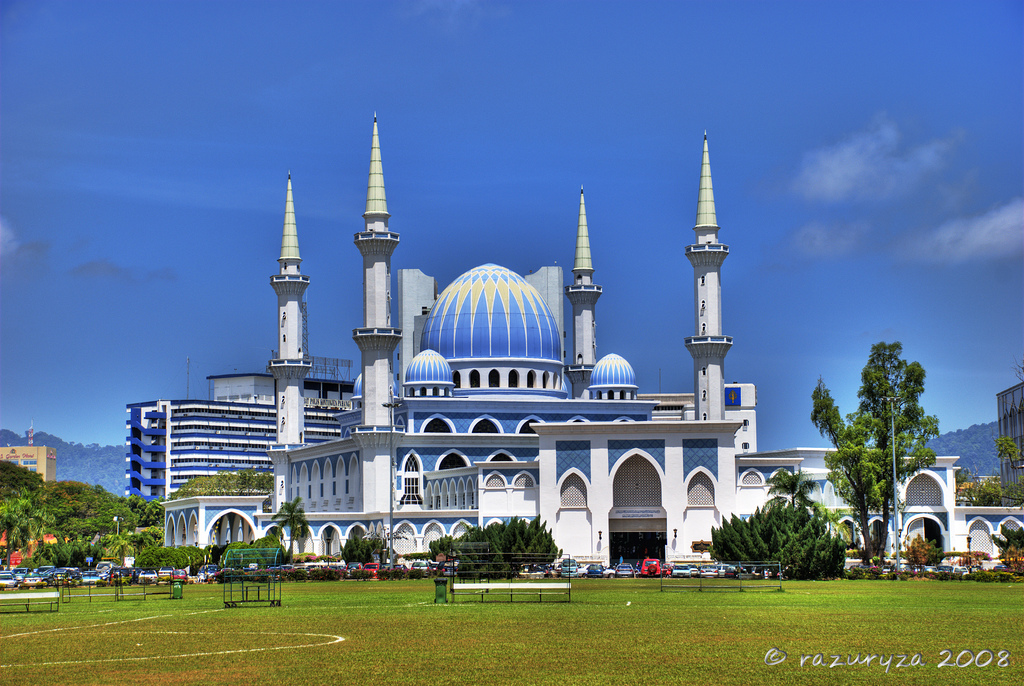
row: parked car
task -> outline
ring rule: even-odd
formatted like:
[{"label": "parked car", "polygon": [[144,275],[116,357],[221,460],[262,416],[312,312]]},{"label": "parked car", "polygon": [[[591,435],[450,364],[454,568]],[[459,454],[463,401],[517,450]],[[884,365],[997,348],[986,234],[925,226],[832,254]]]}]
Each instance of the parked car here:
[{"label": "parked car", "polygon": [[163,567],[158,570],[157,575],[158,581],[165,581],[170,580],[172,576],[174,571],[174,567]]},{"label": "parked car", "polygon": [[174,580],[187,581],[188,577],[187,571],[183,569],[173,569],[171,579]]},{"label": "parked car", "polygon": [[677,564],[673,566],[671,573],[671,577],[676,578],[689,578],[691,575],[691,571],[693,568],[689,565]]},{"label": "parked car", "polygon": [[1009,568],[1004,564],[1000,563],[992,567],[991,571],[998,572],[1008,572]]},{"label": "parked car", "polygon": [[419,571],[425,574],[429,574],[430,568],[426,560],[414,560],[411,564],[411,571]]},{"label": "parked car", "polygon": [[102,576],[93,570],[89,570],[82,573],[81,582],[82,585],[95,585],[102,581]]},{"label": "parked car", "polygon": [[561,561],[559,569],[560,578],[577,578],[580,574],[578,563],[574,559],[568,558]]},{"label": "parked car", "polygon": [[139,572],[138,579],[139,583],[148,584],[154,584],[158,582],[159,578],[157,570],[153,569],[144,569]]},{"label": "parked car", "polygon": [[954,569],[952,565],[940,565],[936,567],[936,572],[947,573],[953,573]]},{"label": "parked car", "polygon": [[635,569],[629,563],[621,563],[615,567],[615,578],[635,578],[636,574]]},{"label": "parked car", "polygon": [[717,578],[719,575],[719,571],[717,565],[705,565],[700,568],[700,578]]},{"label": "parked car", "polygon": [[24,567],[14,568],[11,572],[16,579],[20,580],[29,572],[28,568]]},{"label": "parked car", "polygon": [[0,589],[16,589],[19,583],[18,581],[11,572],[0,572]]},{"label": "parked car", "polygon": [[19,587],[30,588],[38,588],[46,585],[45,579],[40,575],[34,572],[29,572],[23,577],[19,583]]},{"label": "parked car", "polygon": [[213,575],[219,570],[218,565],[208,564],[201,567],[197,575],[198,581],[202,583],[213,579]]},{"label": "parked car", "polygon": [[380,563],[372,562],[362,565],[362,569],[370,573],[370,578],[374,579],[378,579],[378,574],[381,567]]},{"label": "parked car", "polygon": [[640,568],[640,576],[645,577],[659,577],[661,569],[659,560],[651,558],[647,558],[642,561]]}]

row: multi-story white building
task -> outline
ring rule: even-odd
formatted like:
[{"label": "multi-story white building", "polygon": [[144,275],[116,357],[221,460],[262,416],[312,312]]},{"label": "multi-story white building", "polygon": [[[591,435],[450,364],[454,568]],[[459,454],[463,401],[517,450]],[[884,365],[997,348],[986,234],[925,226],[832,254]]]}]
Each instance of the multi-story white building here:
[{"label": "multi-story white building", "polygon": [[[581,191],[572,277],[566,286],[559,266],[546,267],[525,277],[497,264],[474,266],[438,293],[436,280],[419,270],[403,270],[397,275],[397,317],[392,321],[391,258],[401,238],[389,225],[376,120],[363,229],[354,236],[363,267],[363,321],[352,333],[362,357],[351,410],[336,413],[339,438],[317,444],[301,439],[303,415],[279,398],[278,441],[269,453],[274,467],[273,513],[287,500],[300,499],[313,532],[298,548],[312,552],[337,553],[347,537],[391,534],[398,553],[426,550],[431,540],[515,517],[544,519],[562,550],[580,559],[610,560],[651,556],[679,559],[701,549],[725,518],[748,515],[767,501],[767,479],[778,470],[807,470],[818,479],[818,499],[840,506],[827,479],[823,449],[757,452],[756,386],[725,382],[724,360],[734,341],[722,328],[722,266],[730,247],[720,242],[706,136],[704,141],[693,242],[679,247],[693,268],[694,334],[681,342],[692,356],[693,394],[641,395],[630,363],[615,353],[599,355],[597,304],[603,288],[595,283],[584,197]],[[270,530],[272,513],[263,513],[259,500],[190,498],[167,503],[166,542],[171,545],[250,540]],[[904,485],[906,531],[920,532],[944,545],[957,546],[977,520],[993,531],[1002,519],[1019,523],[1019,513],[989,512],[968,521],[954,518],[954,458],[943,458]],[[297,275],[297,236],[294,253],[282,251],[281,263]],[[281,322],[280,337],[294,337],[291,315]],[[563,297],[571,306],[571,326],[563,326]],[[573,331],[571,357],[565,352],[565,330]],[[290,241],[287,218],[284,245]],[[876,516],[871,525],[887,526]]]}]

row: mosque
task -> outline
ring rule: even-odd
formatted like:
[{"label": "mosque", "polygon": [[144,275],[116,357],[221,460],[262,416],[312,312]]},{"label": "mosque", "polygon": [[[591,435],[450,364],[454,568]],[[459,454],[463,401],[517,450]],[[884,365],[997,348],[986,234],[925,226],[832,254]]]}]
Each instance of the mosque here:
[{"label": "mosque", "polygon": [[[278,302],[278,354],[267,366],[274,378],[277,441],[269,450],[275,485],[268,509],[265,496],[185,498],[166,502],[166,545],[202,545],[254,539],[267,533],[281,504],[299,498],[312,528],[310,537],[296,541],[296,550],[336,555],[349,537],[374,535],[390,540],[397,555],[426,550],[432,540],[514,517],[544,520],[564,554],[583,560],[609,561],[650,556],[671,560],[698,557],[711,540],[711,530],[733,515],[747,516],[768,500],[766,480],[777,470],[807,470],[817,482],[815,497],[829,507],[842,507],[827,479],[823,448],[757,452],[756,387],[750,383],[724,383],[724,362],[734,340],[722,332],[722,266],[731,249],[719,241],[707,138],[704,142],[692,243],[683,248],[693,270],[694,330],[683,342],[693,361],[693,394],[640,394],[630,362],[615,354],[598,355],[595,312],[603,288],[595,283],[584,197],[581,189],[572,276],[564,286],[561,267],[545,267],[524,277],[496,263],[472,267],[439,293],[435,280],[415,268],[397,273],[397,315],[393,322],[391,257],[401,241],[389,224],[377,124],[375,118],[363,230],[353,235],[363,268],[363,322],[352,331],[362,359],[348,408],[337,412],[338,438],[312,443],[305,438],[303,383],[311,364],[301,348],[301,301],[311,277],[302,273],[290,180],[278,273],[270,277]],[[996,507],[956,511],[953,457],[943,457],[904,485],[906,533],[916,531],[966,551],[965,536],[974,534],[976,551],[1003,522],[1021,526],[1021,515]],[[563,301],[571,305],[570,326],[563,327]],[[564,350],[565,328],[572,331],[571,355]]]}]

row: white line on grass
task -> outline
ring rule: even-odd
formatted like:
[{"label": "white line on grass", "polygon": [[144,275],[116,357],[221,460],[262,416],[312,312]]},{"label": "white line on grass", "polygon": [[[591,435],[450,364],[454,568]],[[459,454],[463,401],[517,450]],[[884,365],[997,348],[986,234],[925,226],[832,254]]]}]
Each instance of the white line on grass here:
[{"label": "white line on grass", "polygon": [[4,637],[7,639],[45,633],[65,631],[71,631],[116,625],[121,624],[171,617],[173,615],[159,615],[134,619],[111,622],[100,624],[66,627],[55,628],[17,634],[11,634]]},{"label": "white line on grass", "polygon": [[[340,636],[325,634],[295,633],[274,633],[256,632],[255,635],[262,636],[318,636],[333,639],[328,641],[296,645],[292,645],[205,652],[160,656],[149,656],[114,658],[83,660],[0,665],[1,668],[52,666],[83,664],[92,664],[129,661],[143,661],[163,659],[173,659],[223,655],[278,650],[325,646],[335,644],[346,640]],[[176,632],[161,632],[165,633],[178,633]]]}]

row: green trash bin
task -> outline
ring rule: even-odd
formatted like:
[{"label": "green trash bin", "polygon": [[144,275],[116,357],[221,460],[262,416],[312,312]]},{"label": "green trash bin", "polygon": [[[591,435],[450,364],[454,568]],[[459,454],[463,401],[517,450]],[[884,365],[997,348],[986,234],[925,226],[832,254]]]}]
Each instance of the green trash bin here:
[{"label": "green trash bin", "polygon": [[435,589],[435,597],[434,604],[447,604],[447,579],[443,577],[434,577]]},{"label": "green trash bin", "polygon": [[183,589],[184,583],[180,580],[173,580],[171,586],[171,595],[172,599],[183,599]]}]

